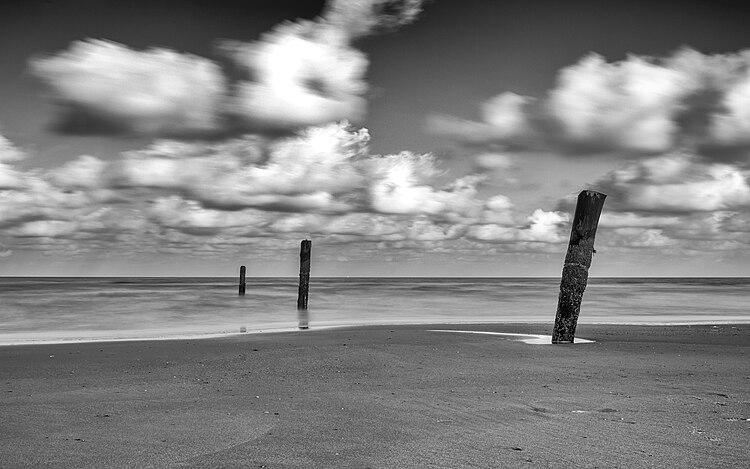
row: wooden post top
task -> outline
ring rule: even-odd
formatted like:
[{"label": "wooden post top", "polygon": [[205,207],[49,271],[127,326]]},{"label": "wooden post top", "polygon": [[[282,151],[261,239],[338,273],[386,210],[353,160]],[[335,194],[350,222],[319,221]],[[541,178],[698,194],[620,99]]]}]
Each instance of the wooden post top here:
[{"label": "wooden post top", "polygon": [[579,193],[577,203],[573,219],[573,225],[571,231],[570,244],[577,246],[582,239],[594,238],[605,199],[608,195],[592,190],[584,190]]},{"label": "wooden post top", "polygon": [[307,252],[311,251],[311,240],[306,239],[301,241],[301,252]]}]

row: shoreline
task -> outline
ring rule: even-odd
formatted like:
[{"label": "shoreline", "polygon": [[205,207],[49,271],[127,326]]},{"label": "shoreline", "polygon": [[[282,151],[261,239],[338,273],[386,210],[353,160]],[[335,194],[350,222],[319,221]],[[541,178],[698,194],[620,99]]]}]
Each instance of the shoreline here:
[{"label": "shoreline", "polygon": [[[670,326],[579,325],[575,336],[596,341],[585,345],[534,346],[493,334],[430,332],[457,328],[455,323],[436,325],[384,325],[228,336],[197,340],[77,343],[0,347],[0,449],[5,467],[253,467],[282,468],[335,467],[404,468],[499,467],[748,467],[747,442],[750,430],[750,324]],[[462,330],[516,334],[549,334],[552,324],[460,324]]]},{"label": "shoreline", "polygon": [[[0,337],[0,347],[97,343],[124,342],[149,342],[214,339],[229,337],[259,334],[269,334],[295,332],[308,333],[346,328],[363,328],[381,326],[401,326],[486,325],[509,326],[522,325],[534,326],[547,325],[552,330],[555,321],[510,321],[506,322],[494,321],[423,322],[392,322],[378,322],[320,325],[306,328],[293,327],[249,329],[245,331],[223,332],[193,333],[157,336],[96,337],[36,339],[22,339],[15,341],[5,341]],[[683,321],[661,322],[579,322],[578,326],[594,326],[603,327],[608,326],[661,327],[700,326],[729,326],[750,325],[750,320],[720,320],[718,321]]]}]

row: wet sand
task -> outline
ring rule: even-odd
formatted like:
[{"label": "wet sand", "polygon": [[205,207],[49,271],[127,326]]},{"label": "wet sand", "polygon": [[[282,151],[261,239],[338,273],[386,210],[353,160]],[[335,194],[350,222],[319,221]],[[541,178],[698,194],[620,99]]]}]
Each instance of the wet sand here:
[{"label": "wet sand", "polygon": [[463,325],[381,326],[234,336],[200,340],[91,343],[0,347],[0,451],[2,467],[207,467],[293,468],[624,467],[750,467],[750,325],[692,326],[579,326],[577,336],[597,342],[577,345],[529,345],[509,336],[436,332],[432,328],[513,333],[550,334],[550,325],[529,324]]}]

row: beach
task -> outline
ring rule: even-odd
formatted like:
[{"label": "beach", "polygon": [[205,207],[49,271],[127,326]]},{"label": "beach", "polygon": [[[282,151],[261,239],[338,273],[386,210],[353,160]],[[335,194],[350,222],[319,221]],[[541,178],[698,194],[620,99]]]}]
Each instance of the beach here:
[{"label": "beach", "polygon": [[0,346],[1,398],[0,448],[3,467],[237,467],[280,468],[307,467],[409,468],[502,467],[748,467],[750,427],[750,324],[669,326],[579,325],[576,336],[595,342],[575,345],[530,345],[515,336],[438,332],[434,330],[478,331],[517,334],[550,334],[550,324],[435,324],[357,327],[261,334],[245,334],[209,339]]}]

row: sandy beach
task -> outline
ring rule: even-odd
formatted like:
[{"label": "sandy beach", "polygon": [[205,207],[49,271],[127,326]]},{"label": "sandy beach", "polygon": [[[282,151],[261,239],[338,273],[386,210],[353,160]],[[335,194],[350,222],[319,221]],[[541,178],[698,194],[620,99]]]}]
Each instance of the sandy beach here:
[{"label": "sandy beach", "polygon": [[511,336],[433,332],[437,329],[549,335],[550,325],[532,324],[460,325],[378,326],[234,336],[214,339],[15,346],[0,347],[0,450],[3,467],[231,467],[280,468],[339,467],[354,468],[561,467],[748,467],[750,463],[750,324],[710,326],[646,326],[580,325],[576,335],[596,342],[571,346],[529,345]]}]

